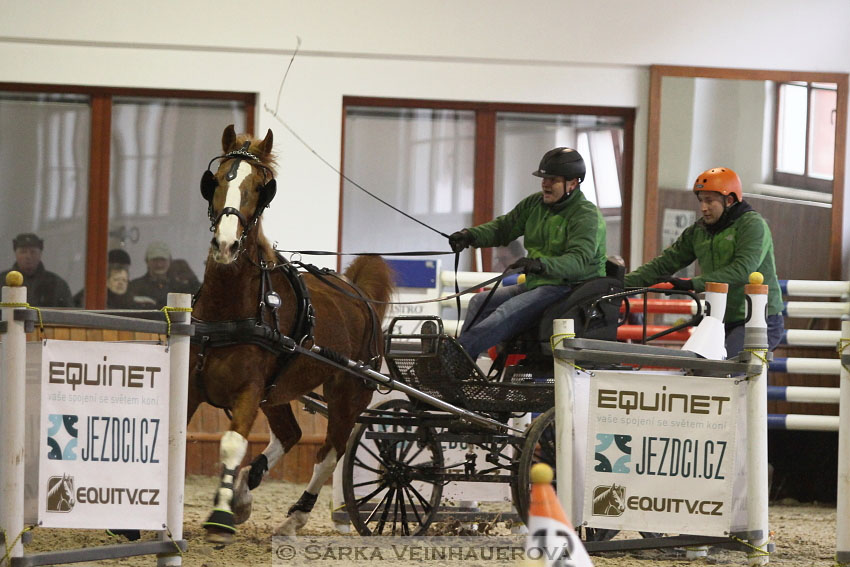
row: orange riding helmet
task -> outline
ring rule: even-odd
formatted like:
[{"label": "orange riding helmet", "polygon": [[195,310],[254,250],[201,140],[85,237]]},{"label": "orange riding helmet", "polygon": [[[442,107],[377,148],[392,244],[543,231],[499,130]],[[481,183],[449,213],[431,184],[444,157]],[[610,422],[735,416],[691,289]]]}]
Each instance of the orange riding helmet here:
[{"label": "orange riding helmet", "polygon": [[739,176],[732,170],[728,168],[719,167],[710,169],[699,174],[694,184],[693,189],[694,192],[705,191],[717,192],[723,195],[734,195],[737,201],[741,202],[743,198],[742,193],[742,185]]}]

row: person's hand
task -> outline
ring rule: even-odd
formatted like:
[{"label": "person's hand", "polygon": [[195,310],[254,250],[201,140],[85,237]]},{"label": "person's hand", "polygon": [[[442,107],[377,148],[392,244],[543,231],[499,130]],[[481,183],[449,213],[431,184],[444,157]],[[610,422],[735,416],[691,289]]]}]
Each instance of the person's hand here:
[{"label": "person's hand", "polygon": [[466,229],[455,232],[448,237],[450,247],[453,252],[458,253],[473,244],[473,237]]},{"label": "person's hand", "polygon": [[687,278],[681,278],[671,277],[666,280],[666,282],[671,284],[673,289],[685,291],[693,291],[694,289],[693,283],[691,279]]},{"label": "person's hand", "polygon": [[508,269],[515,269],[520,270],[526,274],[540,274],[544,272],[545,268],[541,260],[524,257],[518,260],[509,266]]}]

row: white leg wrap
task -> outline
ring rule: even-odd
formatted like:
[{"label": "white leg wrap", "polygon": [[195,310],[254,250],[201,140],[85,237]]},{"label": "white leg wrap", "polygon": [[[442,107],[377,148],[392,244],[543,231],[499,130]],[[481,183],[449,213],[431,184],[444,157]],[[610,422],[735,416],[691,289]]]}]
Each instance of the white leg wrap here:
[{"label": "white leg wrap", "polygon": [[[235,431],[229,431],[223,434],[220,444],[220,459],[224,468],[227,470],[234,471],[233,474],[223,474],[221,481],[222,484],[218,490],[217,497],[217,507],[227,511],[231,510],[230,506],[233,495],[233,490],[229,486],[232,486],[235,480],[235,472],[244,457],[247,450],[248,440]],[[223,486],[225,483],[228,487]]]},{"label": "white leg wrap", "polygon": [[284,454],[284,450],[282,445],[278,439],[269,428],[270,441],[266,448],[262,452],[266,456],[268,463],[268,469],[270,470],[279,460]]},{"label": "white leg wrap", "polygon": [[337,463],[337,454],[335,449],[331,448],[323,461],[314,465],[313,474],[309,483],[305,490],[311,494],[318,494],[322,487],[328,479],[332,475]]}]

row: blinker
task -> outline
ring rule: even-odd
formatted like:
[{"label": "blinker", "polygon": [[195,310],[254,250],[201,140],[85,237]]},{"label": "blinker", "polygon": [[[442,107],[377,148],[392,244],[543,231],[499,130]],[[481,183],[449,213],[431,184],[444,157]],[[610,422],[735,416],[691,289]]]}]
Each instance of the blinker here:
[{"label": "blinker", "polygon": [[213,173],[209,170],[206,170],[202,176],[200,184],[200,188],[203,198],[210,203],[213,197],[218,184],[218,182]]}]

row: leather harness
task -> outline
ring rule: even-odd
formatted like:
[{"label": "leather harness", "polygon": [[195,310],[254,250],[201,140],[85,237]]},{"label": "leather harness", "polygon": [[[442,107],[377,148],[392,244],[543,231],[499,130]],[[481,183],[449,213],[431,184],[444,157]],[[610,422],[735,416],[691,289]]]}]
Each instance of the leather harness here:
[{"label": "leather harness", "polygon": [[[193,317],[195,333],[191,340],[192,344],[200,345],[195,367],[196,381],[205,401],[216,407],[223,407],[211,402],[206,392],[202,373],[206,361],[207,349],[249,344],[257,346],[277,356],[278,370],[267,379],[265,386],[265,394],[273,387],[276,378],[294,359],[296,354],[291,347],[293,338],[298,345],[312,341],[315,321],[315,315],[308,290],[296,268],[278,254],[278,264],[273,268],[266,268],[261,262],[260,269],[264,271],[261,280],[258,317],[239,320],[221,321],[203,321]],[[287,334],[281,333],[277,312],[277,306],[271,307],[268,300],[270,294],[278,295],[271,289],[270,272],[279,269],[284,273],[295,295],[296,313],[292,326]],[[267,321],[270,312],[272,321]]]}]

